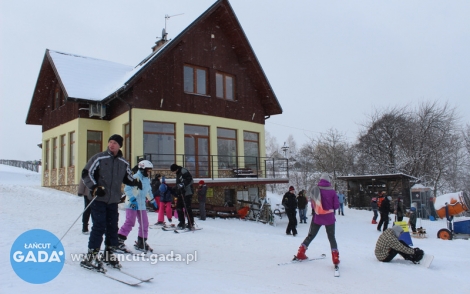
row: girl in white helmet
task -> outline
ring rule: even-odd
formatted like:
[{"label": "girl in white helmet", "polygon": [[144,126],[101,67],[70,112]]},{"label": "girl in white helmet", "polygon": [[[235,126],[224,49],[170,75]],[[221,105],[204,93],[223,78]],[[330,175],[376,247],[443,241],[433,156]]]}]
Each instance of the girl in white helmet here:
[{"label": "girl in white helmet", "polygon": [[131,186],[125,186],[124,191],[127,197],[126,204],[126,219],[123,225],[118,232],[118,239],[119,243],[118,247],[119,251],[125,252],[129,252],[124,243],[135,224],[136,218],[139,224],[138,233],[138,239],[134,245],[135,249],[146,252],[149,251],[153,252],[152,248],[148,246],[147,241],[149,223],[145,204],[147,198],[151,204],[157,207],[152,191],[149,178],[150,172],[153,168],[153,164],[147,160],[143,160],[138,163],[138,170],[133,177],[142,183],[142,191]]}]

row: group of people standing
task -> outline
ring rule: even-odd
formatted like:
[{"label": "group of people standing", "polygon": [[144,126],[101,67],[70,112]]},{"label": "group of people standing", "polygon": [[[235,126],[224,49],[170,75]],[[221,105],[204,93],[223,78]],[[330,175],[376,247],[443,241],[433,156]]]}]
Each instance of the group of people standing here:
[{"label": "group of people standing", "polygon": [[[176,210],[178,214],[178,221],[177,229],[194,228],[194,218],[191,207],[191,203],[194,192],[192,175],[188,170],[176,164],[170,165],[170,171],[175,175],[176,181],[175,187],[171,188],[166,184],[165,176],[160,180],[160,174],[156,175],[152,186],[150,179],[153,164],[147,160],[140,161],[133,172],[130,168],[129,164],[124,158],[121,150],[123,138],[116,134],[109,137],[107,150],[94,155],[88,162],[83,170],[78,192],[78,196],[84,196],[86,208],[83,215],[83,233],[88,233],[88,223],[90,214],[93,222],[88,243],[88,251],[81,263],[81,267],[103,271],[103,262],[115,268],[121,268],[118,258],[113,253],[127,251],[125,244],[127,237],[134,226],[137,219],[139,224],[137,241],[134,246],[137,250],[148,251],[153,251],[147,242],[149,223],[147,212],[147,203],[159,210],[157,223],[163,223],[165,213],[168,221],[172,223],[172,206],[173,198],[176,198]],[[125,184],[124,190],[126,197],[126,218],[122,227],[118,228],[118,205],[121,201],[121,184]],[[197,191],[199,201],[205,203],[205,194],[207,190],[204,181],[200,181]],[[105,252],[100,255],[100,250],[104,234]],[[201,215],[201,219],[206,216]]]},{"label": "group of people standing", "polygon": [[[402,197],[398,197],[395,202],[392,202],[392,196],[385,196],[385,191],[378,192],[378,197],[373,197],[371,200],[371,208],[373,212],[373,217],[371,223],[377,225],[377,231],[382,231],[382,225],[384,232],[388,227],[390,219],[390,214],[396,214],[396,221],[401,222],[405,214],[405,210]],[[377,224],[378,213],[380,211],[380,220]]]}]

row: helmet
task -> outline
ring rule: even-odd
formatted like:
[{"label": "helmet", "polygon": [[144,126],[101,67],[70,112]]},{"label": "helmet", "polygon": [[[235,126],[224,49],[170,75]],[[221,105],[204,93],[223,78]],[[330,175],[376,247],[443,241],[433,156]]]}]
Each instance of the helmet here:
[{"label": "helmet", "polygon": [[149,168],[153,169],[153,165],[150,161],[146,160],[143,160],[138,163],[138,168],[141,169],[145,169]]}]

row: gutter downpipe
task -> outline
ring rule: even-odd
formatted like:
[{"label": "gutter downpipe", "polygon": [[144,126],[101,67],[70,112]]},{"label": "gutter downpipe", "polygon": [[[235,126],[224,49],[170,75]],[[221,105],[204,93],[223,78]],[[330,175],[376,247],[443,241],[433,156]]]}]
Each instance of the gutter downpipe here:
[{"label": "gutter downpipe", "polygon": [[125,103],[129,108],[129,158],[130,162],[129,163],[131,167],[133,166],[132,162],[133,158],[132,153],[132,138],[133,140],[132,133],[132,105],[124,100],[116,93],[116,98]]}]

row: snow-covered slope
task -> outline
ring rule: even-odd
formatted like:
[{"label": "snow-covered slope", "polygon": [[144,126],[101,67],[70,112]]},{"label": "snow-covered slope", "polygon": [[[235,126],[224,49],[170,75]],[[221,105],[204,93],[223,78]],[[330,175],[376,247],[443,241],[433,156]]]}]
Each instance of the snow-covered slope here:
[{"label": "snow-covered slope", "polygon": [[[84,270],[69,257],[73,253],[83,253],[87,248],[88,236],[81,234],[81,218],[76,223],[62,240],[66,252],[67,260],[61,273],[52,281],[43,285],[28,284],[18,277],[12,269],[9,259],[11,246],[18,236],[29,229],[45,229],[61,238],[78,217],[83,209],[83,199],[74,195],[46,188],[40,187],[40,176],[36,173],[0,164],[0,221],[2,228],[0,243],[0,293],[7,293],[103,293],[272,293],[400,293],[405,291],[411,293],[463,293],[468,290],[466,283],[470,258],[468,240],[443,241],[436,238],[437,231],[446,226],[444,221],[431,222],[418,220],[418,227],[423,226],[428,232],[428,239],[413,239],[416,246],[435,256],[434,262],[429,269],[414,265],[398,257],[390,264],[378,262],[374,255],[375,243],[380,233],[370,223],[373,212],[345,209],[345,216],[337,216],[336,235],[339,247],[341,263],[341,278],[335,278],[325,231],[321,230],[306,254],[313,257],[323,253],[327,254],[327,259],[305,263],[280,266],[276,264],[291,260],[308,231],[308,224],[298,224],[299,235],[295,237],[285,235],[286,218],[278,220],[276,226],[240,220],[209,219],[198,224],[205,229],[193,233],[179,234],[150,229],[148,242],[157,253],[197,254],[197,261],[193,263],[161,261],[157,263],[126,261],[123,266],[134,271],[154,276],[154,281],[135,287],[127,286]],[[137,235],[135,227],[126,243],[131,246]],[[272,202],[278,203],[281,196],[269,194]],[[151,223],[156,222],[158,214],[150,213]],[[124,211],[121,209],[120,225],[124,220]]]}]

